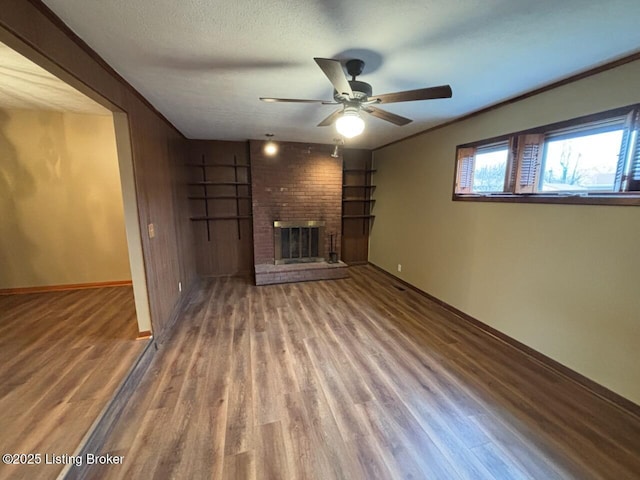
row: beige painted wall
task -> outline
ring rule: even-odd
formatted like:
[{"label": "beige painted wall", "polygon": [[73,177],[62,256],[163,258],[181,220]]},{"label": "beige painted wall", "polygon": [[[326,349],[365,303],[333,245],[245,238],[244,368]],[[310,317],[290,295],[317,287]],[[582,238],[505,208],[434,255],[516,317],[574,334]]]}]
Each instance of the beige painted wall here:
[{"label": "beige painted wall", "polygon": [[0,110],[0,248],[0,289],[36,286],[131,280],[129,266],[115,136],[112,117],[31,110]]},{"label": "beige painted wall", "polygon": [[[457,202],[451,201],[456,145],[630,104],[640,102],[640,62],[634,62],[391,146],[375,152],[376,218],[370,241],[370,261],[416,286],[635,402],[640,403],[640,207],[512,204]],[[457,92],[453,95],[467,95],[473,92]],[[402,273],[396,272],[399,262],[402,266]]]}]

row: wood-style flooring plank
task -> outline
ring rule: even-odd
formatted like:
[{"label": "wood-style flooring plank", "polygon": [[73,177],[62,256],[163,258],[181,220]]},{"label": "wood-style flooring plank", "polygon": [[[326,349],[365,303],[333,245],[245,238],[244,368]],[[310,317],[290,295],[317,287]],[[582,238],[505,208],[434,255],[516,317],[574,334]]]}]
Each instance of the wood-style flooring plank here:
[{"label": "wood-style flooring plank", "polygon": [[73,455],[83,438],[145,347],[148,341],[136,341],[137,327],[132,288],[127,286],[69,291],[0,296],[0,413],[0,453],[41,453],[43,461],[40,465],[0,465],[0,478],[55,478],[63,465],[45,465],[44,454]]},{"label": "wood-style flooring plank", "polygon": [[257,444],[258,456],[257,479],[264,480],[278,480],[284,478],[291,478],[288,467],[289,462],[285,446],[281,422],[277,421],[272,423],[263,424],[258,427],[259,433],[259,438]]},{"label": "wood-style flooring plank", "polygon": [[125,456],[125,465],[96,468],[90,478],[203,478],[354,479],[636,479],[640,470],[640,420],[618,408],[413,291],[396,284],[394,279],[369,266],[350,267],[350,279],[257,287],[244,278],[207,279],[185,309],[104,447],[104,451]]},{"label": "wood-style flooring plank", "polygon": [[255,454],[253,450],[250,451],[246,451],[238,454],[225,457],[223,475],[224,480],[256,480],[256,473]]}]

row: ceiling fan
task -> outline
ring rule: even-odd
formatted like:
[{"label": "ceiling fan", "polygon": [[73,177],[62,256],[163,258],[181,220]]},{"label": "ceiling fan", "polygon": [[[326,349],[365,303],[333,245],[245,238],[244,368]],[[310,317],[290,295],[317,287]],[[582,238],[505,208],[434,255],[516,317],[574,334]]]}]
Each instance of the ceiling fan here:
[{"label": "ceiling fan", "polygon": [[373,106],[379,104],[446,98],[452,98],[452,91],[450,85],[445,85],[378,95],[373,95],[371,85],[355,79],[363,72],[365,62],[358,59],[353,59],[346,62],[347,73],[352,77],[349,81],[344,73],[340,60],[321,58],[313,58],[334,87],[334,101],[261,97],[260,100],[267,102],[310,103],[319,103],[325,105],[343,105],[340,109],[336,110],[318,124],[318,126],[329,126],[335,122],[337,131],[348,139],[360,134],[364,129],[364,122],[360,115],[361,111],[399,126],[407,125],[413,120]]}]

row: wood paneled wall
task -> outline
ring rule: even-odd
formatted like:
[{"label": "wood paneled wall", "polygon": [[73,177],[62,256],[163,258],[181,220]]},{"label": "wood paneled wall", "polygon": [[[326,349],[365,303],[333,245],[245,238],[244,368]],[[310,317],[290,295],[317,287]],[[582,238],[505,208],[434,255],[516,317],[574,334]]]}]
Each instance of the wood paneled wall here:
[{"label": "wood paneled wall", "polygon": [[[191,220],[194,235],[196,267],[198,274],[205,276],[250,275],[253,271],[253,240],[251,216],[251,171],[249,166],[249,142],[242,142],[193,140],[189,142],[189,150],[187,167],[189,178],[189,202],[191,218],[201,218],[208,216],[211,220]],[[192,185],[203,180],[203,168],[209,185]],[[203,164],[217,166],[215,167],[197,167]]]},{"label": "wood paneled wall", "polygon": [[[183,294],[197,275],[192,251],[193,240],[189,219],[184,165],[187,147],[185,138],[140,95],[41,3],[37,1],[6,0],[0,9],[0,40],[24,54],[70,83],[75,87],[94,98],[98,95],[128,114],[130,129],[145,264],[153,329],[156,337],[162,336]],[[155,237],[151,240],[146,233],[149,223],[155,225]],[[178,281],[183,284],[182,295],[178,289]]]}]

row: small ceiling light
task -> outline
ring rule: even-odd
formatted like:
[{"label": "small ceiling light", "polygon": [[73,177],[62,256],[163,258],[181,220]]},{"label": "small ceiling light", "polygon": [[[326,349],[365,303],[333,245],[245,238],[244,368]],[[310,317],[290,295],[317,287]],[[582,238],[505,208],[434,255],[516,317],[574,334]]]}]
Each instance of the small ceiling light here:
[{"label": "small ceiling light", "polygon": [[339,147],[344,144],[344,141],[340,138],[335,138],[334,141],[335,144],[334,149],[331,155],[329,155],[333,158],[339,158]]},{"label": "small ceiling light", "polygon": [[343,114],[336,120],[336,129],[339,134],[346,138],[352,138],[361,134],[364,130],[365,124],[359,113],[358,108],[354,107],[345,107]]},{"label": "small ceiling light", "polygon": [[278,144],[272,140],[273,134],[267,134],[265,135],[268,139],[268,141],[264,144],[263,149],[264,154],[268,156],[273,156],[277,154],[278,150]]}]

